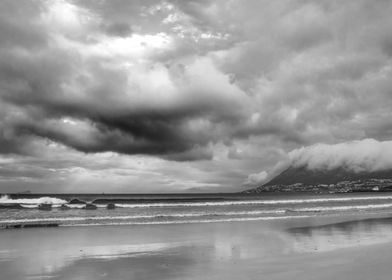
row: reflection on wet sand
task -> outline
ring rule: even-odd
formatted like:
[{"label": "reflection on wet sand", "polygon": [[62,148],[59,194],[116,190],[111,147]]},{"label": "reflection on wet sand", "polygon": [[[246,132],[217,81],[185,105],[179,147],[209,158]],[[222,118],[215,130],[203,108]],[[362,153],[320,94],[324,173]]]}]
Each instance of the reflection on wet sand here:
[{"label": "reflection on wet sand", "polygon": [[[348,272],[353,264],[347,262],[352,256],[348,250],[336,251],[343,248],[352,247],[361,251],[362,246],[392,241],[392,218],[332,223],[320,226],[303,226],[312,222],[303,220],[294,226],[291,222],[279,225],[271,223],[256,222],[250,223],[230,223],[194,224],[163,226],[67,228],[39,230],[4,231],[0,233],[0,260],[1,276],[5,279],[81,279],[85,280],[102,279],[260,279],[261,274],[265,279],[331,279],[328,268],[345,263]],[[303,274],[310,270],[308,263],[313,263],[313,278]],[[318,275],[321,266],[324,270],[325,278]],[[364,264],[368,261],[363,255]],[[327,254],[334,254],[333,258]]]},{"label": "reflection on wet sand", "polygon": [[271,230],[266,223],[249,223],[246,227],[241,223],[217,223],[215,224],[196,224],[161,226],[127,227],[111,227],[63,228],[47,230],[38,230],[8,231],[0,232],[0,238],[6,241],[0,247],[0,259],[9,263],[0,262],[0,270],[19,279],[52,277],[54,279],[123,279],[126,274],[128,279],[182,279],[186,276],[196,280],[204,271],[228,270],[221,267],[228,264],[235,265],[253,259],[264,259],[271,255],[281,251],[283,244],[277,235],[271,234]]},{"label": "reflection on wet sand", "polygon": [[316,250],[321,251],[330,251],[342,248],[352,247],[360,245],[369,245],[392,241],[392,218],[380,218],[376,219],[371,219],[343,222],[318,226],[300,227],[291,228],[287,230],[293,241],[291,241],[294,251],[301,252],[307,252]]},{"label": "reflection on wet sand", "polygon": [[105,257],[98,258],[89,256],[76,259],[71,263],[52,274],[53,279],[93,279],[172,279],[176,278],[180,275],[194,263],[193,257],[195,253],[194,248],[187,246],[182,246],[175,248],[167,248],[156,251],[122,254],[116,255],[112,254],[109,258]]},{"label": "reflection on wet sand", "polygon": [[[0,270],[10,276],[24,272],[24,276],[19,279],[41,279],[45,278],[60,279],[159,279],[172,279],[178,274],[193,264],[192,258],[197,255],[206,255],[209,251],[202,247],[195,247],[185,244],[155,243],[151,244],[136,245],[96,246],[83,247],[76,253],[66,249],[59,251],[42,251],[37,254],[37,259],[33,255],[3,258],[0,264]],[[5,252],[1,255],[4,256]]]}]

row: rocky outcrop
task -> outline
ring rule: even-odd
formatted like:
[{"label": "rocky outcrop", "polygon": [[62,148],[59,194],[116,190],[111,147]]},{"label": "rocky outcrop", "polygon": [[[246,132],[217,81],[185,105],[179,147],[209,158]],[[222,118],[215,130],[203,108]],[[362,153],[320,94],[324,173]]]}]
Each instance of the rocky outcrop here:
[{"label": "rocky outcrop", "polygon": [[116,207],[114,203],[110,203],[106,205],[106,209],[111,210],[115,209]]},{"label": "rocky outcrop", "polygon": [[52,210],[52,205],[50,204],[39,204],[38,207],[39,210],[43,210],[48,211]]},{"label": "rocky outcrop", "polygon": [[23,209],[23,207],[18,203],[1,203],[0,205],[0,209]]},{"label": "rocky outcrop", "polygon": [[68,210],[71,208],[65,204],[63,204],[60,206],[60,210]]},{"label": "rocky outcrop", "polygon": [[77,198],[75,198],[71,199],[68,203],[69,204],[86,204],[86,202],[81,200]]},{"label": "rocky outcrop", "polygon": [[9,224],[1,225],[0,228],[5,229],[14,229],[29,228],[48,227],[57,227],[60,225],[57,223],[15,223],[13,224]]},{"label": "rocky outcrop", "polygon": [[97,206],[93,204],[87,203],[83,208],[83,209],[88,210],[96,210],[97,208]]}]

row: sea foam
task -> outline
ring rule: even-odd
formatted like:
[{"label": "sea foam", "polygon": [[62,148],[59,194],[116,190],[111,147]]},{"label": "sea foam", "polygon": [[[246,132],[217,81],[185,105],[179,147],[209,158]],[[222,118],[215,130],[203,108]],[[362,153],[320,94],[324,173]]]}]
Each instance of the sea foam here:
[{"label": "sea foam", "polygon": [[4,195],[0,197],[0,204],[24,204],[28,205],[37,204],[63,204],[67,203],[67,201],[62,199],[51,197],[30,198],[14,199],[8,198],[10,197],[6,195]]}]

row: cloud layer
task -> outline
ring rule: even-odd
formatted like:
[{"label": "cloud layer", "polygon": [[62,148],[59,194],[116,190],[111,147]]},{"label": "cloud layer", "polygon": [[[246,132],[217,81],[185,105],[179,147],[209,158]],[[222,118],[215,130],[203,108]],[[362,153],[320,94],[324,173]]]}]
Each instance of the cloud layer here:
[{"label": "cloud layer", "polygon": [[[95,176],[100,176],[112,168],[102,157],[114,155],[116,172],[128,165],[133,168],[140,159],[149,161],[155,172],[154,182],[144,181],[143,175],[127,174],[108,181],[122,191],[209,190],[241,190],[241,185],[246,178],[262,169],[269,169],[285,157],[287,151],[321,142],[329,144],[372,138],[376,141],[390,141],[392,134],[392,61],[391,1],[306,1],[292,0],[278,1],[242,0],[158,1],[23,0],[19,1],[4,0],[0,5],[0,153],[4,162],[0,170],[4,175],[0,190],[11,190],[18,185],[34,185],[28,174],[36,174],[35,182],[52,179],[57,182],[70,170],[85,168],[85,185],[95,185]],[[56,154],[69,159],[61,168],[49,170],[49,163],[56,165],[61,161]],[[265,173],[248,177],[248,182],[258,182]],[[126,186],[128,182],[138,182],[147,187]],[[64,182],[59,185],[60,191],[71,187]],[[174,171],[173,166],[184,169],[184,174]],[[11,173],[9,161],[18,167]],[[165,176],[170,178],[167,183],[160,180]],[[90,161],[96,162],[97,167],[91,167]],[[37,165],[30,164],[33,158]]]},{"label": "cloud layer", "polygon": [[297,149],[292,151],[288,154],[291,166],[296,167],[300,167],[304,166],[308,169],[313,170],[329,170],[339,168],[344,168],[358,173],[361,172],[371,172],[392,169],[392,141],[377,141],[373,139],[365,139],[363,140],[331,145],[323,144],[317,144],[309,147]]}]

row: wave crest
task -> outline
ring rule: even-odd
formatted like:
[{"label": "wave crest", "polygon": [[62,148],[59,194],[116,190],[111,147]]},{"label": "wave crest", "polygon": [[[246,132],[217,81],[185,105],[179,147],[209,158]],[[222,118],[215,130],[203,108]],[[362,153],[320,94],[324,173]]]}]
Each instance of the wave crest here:
[{"label": "wave crest", "polygon": [[24,204],[28,205],[35,204],[64,204],[68,202],[65,200],[53,197],[49,197],[31,198],[13,199],[6,195],[4,195],[0,197],[0,204]]}]

